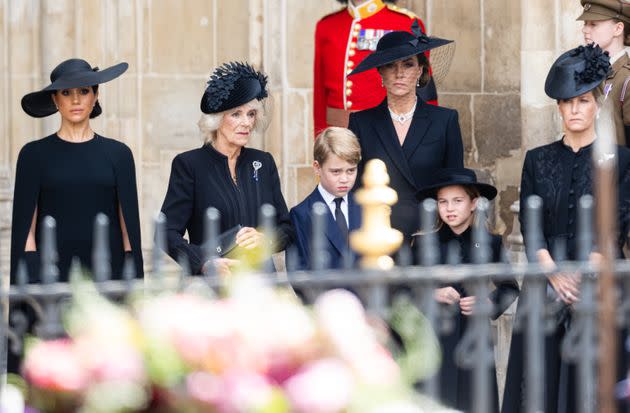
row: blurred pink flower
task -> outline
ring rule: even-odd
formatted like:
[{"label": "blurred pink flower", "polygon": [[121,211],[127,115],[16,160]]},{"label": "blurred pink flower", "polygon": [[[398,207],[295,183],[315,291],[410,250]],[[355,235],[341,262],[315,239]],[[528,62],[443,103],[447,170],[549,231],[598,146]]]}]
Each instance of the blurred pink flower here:
[{"label": "blurred pink flower", "polygon": [[317,300],[314,308],[315,314],[323,333],[334,353],[348,363],[363,382],[375,384],[395,384],[400,378],[400,371],[398,366],[384,346],[378,342],[375,332],[368,323],[366,315],[362,305],[355,295],[345,290],[338,289],[329,291],[321,295]]},{"label": "blurred pink flower", "polygon": [[196,372],[189,375],[186,381],[186,389],[191,398],[210,408],[212,412],[223,413],[246,413],[260,410],[271,402],[273,395],[273,387],[264,376],[246,371],[239,372],[233,371],[218,376],[203,372]]},{"label": "blurred pink flower", "polygon": [[29,350],[24,361],[23,368],[24,376],[29,383],[37,387],[48,390],[66,392],[79,392],[85,389],[88,383],[88,376],[82,365],[79,357],[75,350],[74,344],[70,340],[64,339],[58,340],[46,341],[35,343]]},{"label": "blurred pink flower", "polygon": [[147,380],[144,366],[144,361],[141,354],[138,349],[132,346],[131,343],[120,343],[106,342],[95,340],[89,337],[78,337],[75,345],[76,351],[87,371],[91,381],[101,382],[106,381],[120,381],[141,383]]},{"label": "blurred pink flower", "polygon": [[286,381],[284,385],[286,392],[294,413],[338,413],[344,411],[351,401],[354,384],[352,373],[344,363],[335,359],[322,359],[305,366],[300,372]]}]

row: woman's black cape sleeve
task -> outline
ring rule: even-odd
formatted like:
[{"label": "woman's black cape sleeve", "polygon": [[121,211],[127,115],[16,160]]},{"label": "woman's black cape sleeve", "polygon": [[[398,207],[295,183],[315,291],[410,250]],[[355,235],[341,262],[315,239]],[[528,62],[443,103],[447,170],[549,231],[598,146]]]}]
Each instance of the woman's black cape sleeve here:
[{"label": "woman's black cape sleeve", "polygon": [[[37,282],[39,277],[34,268],[26,262],[27,258],[24,252],[26,241],[40,192],[40,163],[38,157],[38,142],[31,142],[24,146],[20,152],[18,157],[16,169],[12,216],[10,278],[11,284],[15,284],[19,260],[25,260],[29,274],[29,283]],[[38,254],[33,253],[31,258],[36,264],[39,260]]]},{"label": "woman's black cape sleeve", "polygon": [[117,192],[131,247],[135,267],[136,277],[143,278],[143,261],[141,245],[141,235],[135,167],[133,155],[130,149],[124,144],[114,164],[116,178]]}]

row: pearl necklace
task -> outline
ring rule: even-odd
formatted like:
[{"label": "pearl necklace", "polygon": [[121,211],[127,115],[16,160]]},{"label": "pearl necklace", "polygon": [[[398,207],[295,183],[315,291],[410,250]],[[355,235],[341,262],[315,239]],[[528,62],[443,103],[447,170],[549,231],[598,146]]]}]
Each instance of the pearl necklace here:
[{"label": "pearl necklace", "polygon": [[402,114],[397,114],[391,110],[392,109],[388,107],[389,112],[392,119],[402,124],[406,123],[408,120],[412,119],[414,113],[417,105],[417,98],[415,103],[413,107],[409,112]]}]

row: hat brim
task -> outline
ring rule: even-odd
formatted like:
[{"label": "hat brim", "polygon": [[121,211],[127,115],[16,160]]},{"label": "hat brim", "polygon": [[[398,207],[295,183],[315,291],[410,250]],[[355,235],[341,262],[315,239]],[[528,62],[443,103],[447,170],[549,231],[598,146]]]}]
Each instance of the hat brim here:
[{"label": "hat brim", "polygon": [[421,202],[428,198],[436,199],[439,189],[449,186],[458,185],[475,187],[479,192],[481,197],[485,197],[489,200],[493,200],[496,196],[498,192],[496,188],[492,185],[483,183],[472,183],[468,181],[453,180],[448,182],[443,182],[429,186],[423,188],[416,193],[417,200]]},{"label": "hat brim", "polygon": [[380,67],[393,62],[406,59],[453,42],[452,40],[443,39],[434,37],[430,37],[428,43],[419,42],[418,46],[406,45],[399,47],[374,52],[367,56],[350,74],[350,76],[367,71],[371,69]]},{"label": "hat brim", "polygon": [[127,62],[123,62],[102,70],[96,71],[87,71],[80,74],[75,74],[61,77],[41,90],[27,94],[22,98],[21,103],[23,110],[29,115],[33,117],[39,118],[48,116],[58,111],[50,95],[55,91],[80,87],[93,86],[110,81],[120,76],[129,68]]}]

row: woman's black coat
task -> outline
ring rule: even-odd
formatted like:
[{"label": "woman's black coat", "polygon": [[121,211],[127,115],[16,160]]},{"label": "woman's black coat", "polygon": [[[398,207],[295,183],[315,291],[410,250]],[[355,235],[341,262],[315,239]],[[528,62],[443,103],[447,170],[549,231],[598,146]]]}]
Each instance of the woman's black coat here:
[{"label": "woman's black coat", "polygon": [[356,186],[362,186],[362,174],[366,162],[377,157],[385,163],[390,179],[390,186],[398,192],[398,203],[392,207],[391,221],[393,227],[403,232],[407,240],[419,227],[418,202],[415,195],[419,188],[430,183],[433,173],[443,167],[463,167],[463,147],[457,112],[451,109],[430,105],[419,98],[404,144],[400,145],[388,107],[386,98],[381,104],[374,108],[350,114],[349,127],[357,136],[360,142],[362,154]]},{"label": "woman's black coat", "polygon": [[[222,234],[238,225],[245,227],[259,227],[260,206],[270,204],[276,209],[276,224],[277,228],[275,250],[280,251],[293,241],[294,235],[285,201],[281,192],[279,175],[272,154],[251,148],[243,148],[236,162],[237,184],[231,178],[227,157],[216,151],[210,144],[202,147],[178,155],[173,159],[168,189],[162,208],[167,220],[166,228],[168,253],[173,259],[179,260],[182,256],[187,258],[192,274],[200,274],[204,263],[204,255],[202,249],[204,238],[204,223],[206,211],[210,206],[218,209],[220,214],[220,230]],[[188,232],[188,241],[183,237]]]}]

